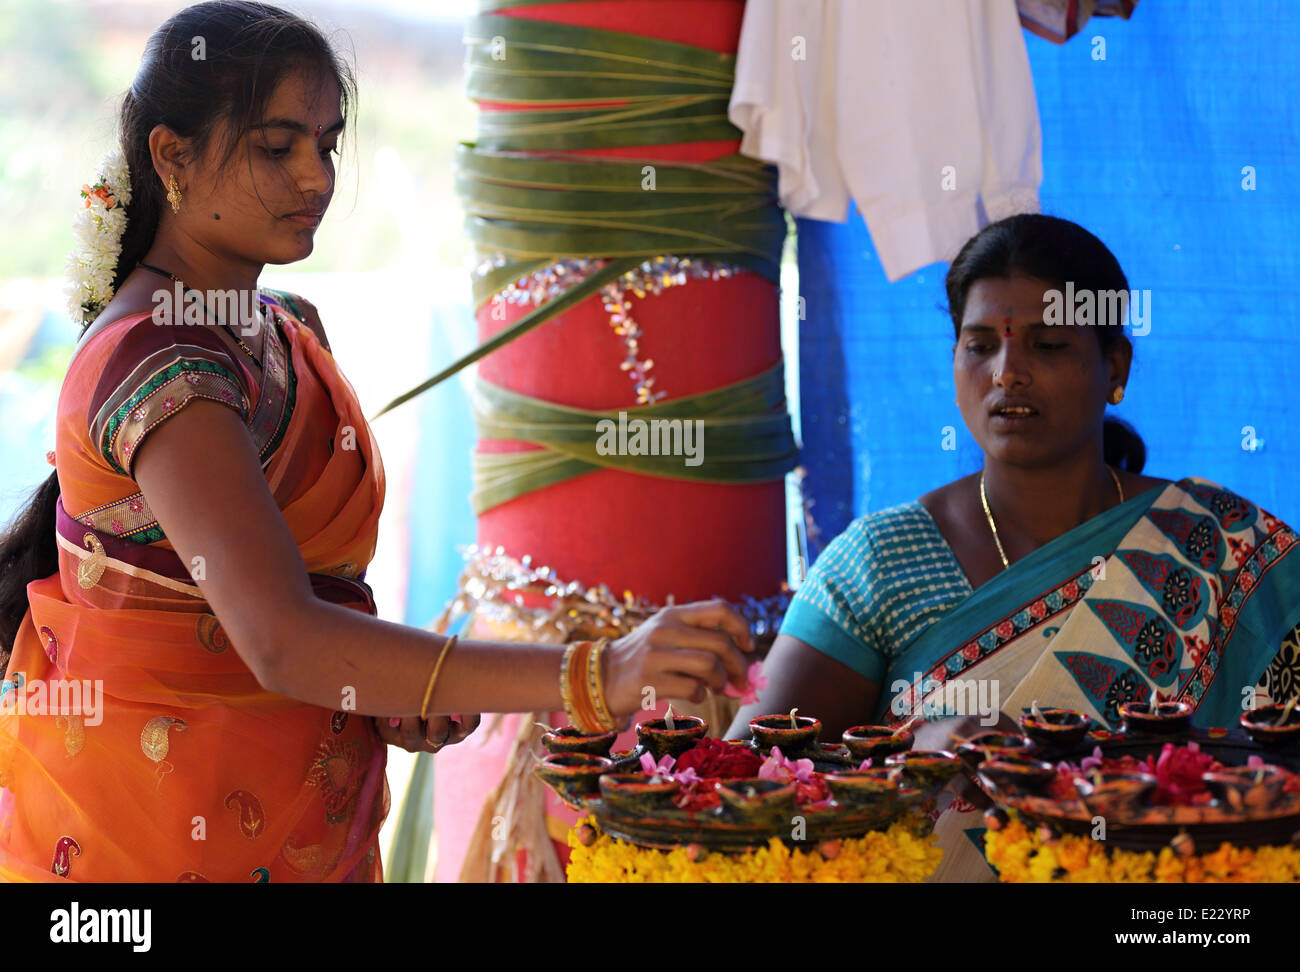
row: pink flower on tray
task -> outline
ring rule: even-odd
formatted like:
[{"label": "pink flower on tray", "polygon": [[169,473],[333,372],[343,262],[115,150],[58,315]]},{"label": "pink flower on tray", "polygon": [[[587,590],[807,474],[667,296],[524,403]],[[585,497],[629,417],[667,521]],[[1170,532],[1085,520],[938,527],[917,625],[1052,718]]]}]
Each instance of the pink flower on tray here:
[{"label": "pink flower on tray", "polygon": [[762,676],[763,662],[756,661],[749,666],[747,673],[747,687],[743,692],[737,689],[728,682],[723,693],[728,697],[740,699],[742,705],[756,703],[759,699],[758,692],[767,687],[768,679]]},{"label": "pink flower on tray", "polygon": [[672,770],[676,760],[670,755],[665,755],[657,765],[651,753],[643,753],[640,760],[644,773],[649,777],[657,776],[668,781],[673,779]]},{"label": "pink flower on tray", "polygon": [[814,762],[808,759],[791,760],[783,755],[778,747],[773,746],[769,755],[757,772],[760,779],[784,782],[794,781],[807,784],[814,781]]},{"label": "pink flower on tray", "polygon": [[697,782],[701,779],[698,775],[693,767],[686,767],[672,775],[672,779],[685,787]]}]

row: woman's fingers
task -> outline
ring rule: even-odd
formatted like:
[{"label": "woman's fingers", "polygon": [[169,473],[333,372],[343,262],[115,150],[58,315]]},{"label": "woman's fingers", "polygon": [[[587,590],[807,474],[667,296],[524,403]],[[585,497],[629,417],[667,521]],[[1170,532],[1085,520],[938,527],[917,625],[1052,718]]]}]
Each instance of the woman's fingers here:
[{"label": "woman's fingers", "polygon": [[689,701],[696,704],[704,702],[707,697],[707,690],[704,683],[690,676],[666,673],[656,681],[655,687],[658,694],[663,697]]},{"label": "woman's fingers", "polygon": [[[423,739],[431,749],[434,752],[448,744],[456,727],[448,716],[429,716],[423,723]],[[422,722],[417,718],[416,722]]]},{"label": "woman's fingers", "polygon": [[746,685],[747,659],[737,649],[728,633],[683,624],[673,623],[671,620],[652,635],[652,643],[657,649],[689,650],[714,656],[723,667],[727,679],[741,689]]},{"label": "woman's fingers", "polygon": [[481,715],[460,716],[459,723],[446,716],[434,716],[424,719],[417,717],[393,718],[383,717],[374,719],[380,738],[387,744],[397,746],[412,753],[425,752],[435,753],[446,746],[455,744],[465,739],[477,729],[481,721]]},{"label": "woman's fingers", "polygon": [[662,654],[664,671],[688,676],[695,681],[703,683],[716,692],[720,693],[724,691],[728,680],[728,674],[719,656],[706,651],[678,650]]},{"label": "woman's fingers", "polygon": [[729,635],[734,644],[746,652],[751,652],[755,649],[749,622],[724,600],[716,599],[711,601],[697,602],[666,609],[670,613],[685,624],[704,629],[721,629]]},{"label": "woman's fingers", "polygon": [[477,714],[459,716],[458,721],[454,718],[451,725],[451,734],[446,745],[453,745],[462,741],[474,732],[480,724],[481,716]]}]

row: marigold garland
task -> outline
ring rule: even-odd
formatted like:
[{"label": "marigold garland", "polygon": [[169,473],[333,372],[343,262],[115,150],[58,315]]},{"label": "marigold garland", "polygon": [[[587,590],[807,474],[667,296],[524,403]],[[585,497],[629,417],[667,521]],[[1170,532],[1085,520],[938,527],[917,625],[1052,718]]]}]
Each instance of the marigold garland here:
[{"label": "marigold garland", "polygon": [[[774,836],[767,846],[738,856],[712,852],[693,862],[684,846],[667,852],[639,847],[601,833],[593,815],[571,828],[567,839],[572,852],[566,878],[573,883],[917,883],[934,874],[943,855],[935,837],[917,838],[915,821],[897,821],[886,831],[841,840],[838,853],[828,861],[814,846],[808,850],[791,849]],[[597,829],[598,836],[590,846],[583,845],[576,834],[585,823]]]},{"label": "marigold garland", "polygon": [[1183,857],[1167,846],[1157,853],[1106,848],[1105,842],[1081,835],[1062,835],[1057,842],[1046,844],[1014,815],[1001,830],[984,833],[987,861],[997,869],[1003,883],[1289,883],[1300,881],[1300,850],[1292,846],[1267,846],[1241,849],[1225,842],[1213,853]]}]

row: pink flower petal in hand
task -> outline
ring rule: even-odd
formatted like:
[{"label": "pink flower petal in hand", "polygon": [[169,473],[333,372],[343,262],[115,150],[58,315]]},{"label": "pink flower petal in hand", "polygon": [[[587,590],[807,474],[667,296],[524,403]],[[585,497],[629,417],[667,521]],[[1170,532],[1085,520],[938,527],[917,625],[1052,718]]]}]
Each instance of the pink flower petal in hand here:
[{"label": "pink flower petal in hand", "polygon": [[758,692],[767,687],[768,679],[762,676],[763,666],[762,661],[756,661],[749,666],[747,673],[747,686],[743,692],[737,689],[728,682],[723,693],[728,697],[740,699],[743,705],[755,703],[759,700]]}]

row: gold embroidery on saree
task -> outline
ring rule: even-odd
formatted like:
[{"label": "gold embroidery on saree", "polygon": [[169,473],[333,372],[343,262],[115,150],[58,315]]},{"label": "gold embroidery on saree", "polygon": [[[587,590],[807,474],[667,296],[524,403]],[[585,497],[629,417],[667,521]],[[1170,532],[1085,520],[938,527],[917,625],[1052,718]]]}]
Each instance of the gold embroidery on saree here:
[{"label": "gold embroidery on saree", "polygon": [[[196,585],[181,582],[142,568],[138,568],[119,560],[105,555],[104,568],[131,578],[137,578],[167,589],[199,600],[203,600],[203,595]],[[90,552],[72,543],[61,535],[56,535],[55,540],[59,547],[81,560],[85,560],[93,555]]]},{"label": "gold embroidery on saree", "polygon": [[95,586],[103,576],[107,562],[107,556],[100,540],[93,533],[87,532],[82,539],[83,544],[92,554],[79,564],[77,570],[77,577],[79,585],[84,589],[89,589]]},{"label": "gold embroidery on saree", "polygon": [[227,795],[224,802],[225,807],[236,811],[239,831],[245,838],[254,839],[262,835],[266,817],[260,800],[252,793],[246,790],[236,789]]},{"label": "gold embroidery on saree", "polygon": [[198,617],[196,625],[198,639],[203,648],[209,652],[215,654],[223,653],[230,644],[224,630],[215,616],[210,614],[203,614]]},{"label": "gold embroidery on saree", "polygon": [[182,719],[170,716],[160,716],[149,719],[142,730],[140,740],[141,749],[148,758],[157,764],[156,774],[157,784],[159,788],[164,777],[174,771],[174,765],[166,759],[170,746],[169,730],[174,727],[179,733],[188,727]]},{"label": "gold embroidery on saree", "polygon": [[70,871],[72,857],[81,855],[82,849],[75,839],[69,836],[61,836],[57,842],[52,861],[51,871],[61,877],[67,877]]},{"label": "gold embroidery on saree", "polygon": [[327,736],[320,744],[307,778],[309,784],[321,789],[326,811],[326,820],[331,823],[339,823],[351,819],[360,790],[360,780],[357,770],[360,754],[360,744],[358,740],[345,741]]},{"label": "gold embroidery on saree", "polygon": [[64,741],[66,753],[70,757],[76,756],[84,748],[85,739],[84,721],[82,715],[60,715],[56,717],[56,728],[66,728]]}]

